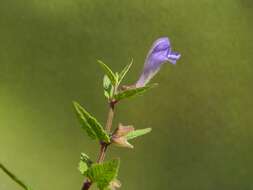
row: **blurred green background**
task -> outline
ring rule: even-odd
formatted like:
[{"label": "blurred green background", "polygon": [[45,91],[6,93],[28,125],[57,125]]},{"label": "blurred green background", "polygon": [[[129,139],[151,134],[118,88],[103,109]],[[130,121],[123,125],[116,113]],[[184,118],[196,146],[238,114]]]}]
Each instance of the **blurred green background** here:
[{"label": "blurred green background", "polygon": [[[77,170],[80,152],[86,152],[93,158],[97,158],[98,144],[89,140],[82,130],[75,116],[71,102],[76,99],[102,122],[106,121],[107,105],[103,96],[101,82],[103,74],[95,59],[101,59],[115,70],[121,70],[134,57],[134,64],[125,83],[129,84],[136,81],[143,65],[146,54],[154,40],[162,36],[170,36],[174,50],[181,52],[182,57],[176,66],[166,64],[153,81],[159,83],[159,87],[152,90],[144,96],[122,102],[117,108],[115,126],[118,122],[133,124],[136,128],[153,127],[153,133],[134,141],[135,150],[112,148],[107,158],[120,156],[122,160],[119,177],[123,184],[122,190],[151,190],[155,189],[186,190],[252,190],[253,161],[253,103],[252,99],[253,93],[252,85],[253,81],[253,2],[249,0],[164,0],[157,1],[143,0],[129,1],[109,0],[0,0],[0,153],[0,161],[28,183],[36,190],[61,190],[80,189],[83,179]],[[0,190],[21,189],[0,171]]]}]

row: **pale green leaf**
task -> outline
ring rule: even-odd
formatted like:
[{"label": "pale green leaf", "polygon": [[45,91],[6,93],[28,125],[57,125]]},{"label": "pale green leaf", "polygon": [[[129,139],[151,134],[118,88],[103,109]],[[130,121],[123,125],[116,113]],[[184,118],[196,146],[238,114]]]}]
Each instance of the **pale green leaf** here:
[{"label": "pale green leaf", "polygon": [[126,137],[127,139],[128,140],[133,139],[140,136],[144,135],[150,132],[151,132],[152,129],[150,128],[144,128],[146,129],[141,129],[132,131],[128,133]]},{"label": "pale green leaf", "polygon": [[117,77],[111,69],[104,63],[100,60],[98,60],[98,62],[101,66],[105,73],[108,77],[113,85],[116,85],[117,83]]},{"label": "pale green leaf", "polygon": [[112,97],[114,88],[110,80],[107,75],[104,75],[103,82],[104,94],[106,98],[110,99]]},{"label": "pale green leaf", "polygon": [[109,89],[111,85],[112,85],[110,80],[107,75],[104,75],[103,82],[103,88],[105,89]]},{"label": "pale green leaf", "polygon": [[149,85],[142,87],[138,88],[134,88],[128,89],[124,91],[120,92],[114,96],[114,99],[117,101],[128,98],[133,97],[135,96],[144,94],[147,90],[155,86],[155,84],[151,85]]},{"label": "pale green leaf", "polygon": [[120,84],[127,73],[130,69],[133,63],[133,59],[132,58],[131,63],[124,67],[124,69],[120,72],[118,82],[118,84]]},{"label": "pale green leaf", "polygon": [[80,160],[78,167],[78,169],[81,173],[82,175],[86,175],[86,171],[87,171],[89,167],[88,167],[87,163],[82,160]]},{"label": "pale green leaf", "polygon": [[88,156],[84,153],[81,153],[80,161],[79,164],[78,168],[81,173],[81,174],[86,175],[86,172],[92,164],[92,162]]},{"label": "pale green leaf", "polygon": [[73,102],[75,109],[78,115],[84,129],[85,129],[89,136],[93,137],[91,138],[96,138],[101,141],[108,143],[110,142],[110,138],[100,123],[91,115],[79,104],[77,102]]},{"label": "pale green leaf", "polygon": [[119,79],[119,73],[117,72],[115,73],[116,81],[120,80]]},{"label": "pale green leaf", "polygon": [[110,182],[116,179],[118,173],[119,167],[120,162],[119,159],[115,159],[113,160],[108,162],[100,163],[96,163],[91,166],[86,173],[87,177],[93,182],[97,184],[97,185],[100,190],[104,190],[109,186]]}]

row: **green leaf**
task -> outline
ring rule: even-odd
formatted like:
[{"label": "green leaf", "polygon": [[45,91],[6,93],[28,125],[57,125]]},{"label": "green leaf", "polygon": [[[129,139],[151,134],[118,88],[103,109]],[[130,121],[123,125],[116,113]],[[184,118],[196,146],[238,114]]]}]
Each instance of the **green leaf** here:
[{"label": "green leaf", "polygon": [[107,75],[104,75],[103,82],[103,88],[105,89],[109,89],[111,85],[111,82]]},{"label": "green leaf", "polygon": [[124,67],[124,68],[119,75],[118,84],[120,84],[127,73],[131,67],[133,63],[133,59],[132,58],[131,63]]},{"label": "green leaf", "polygon": [[119,73],[117,72],[115,73],[116,81],[118,81],[119,77]]},{"label": "green leaf", "polygon": [[128,133],[126,137],[127,139],[128,140],[133,139],[140,136],[144,135],[150,132],[151,132],[152,129],[150,128],[144,128],[146,129],[141,129],[132,131]]},{"label": "green leaf", "polygon": [[0,169],[7,175],[15,182],[21,187],[25,190],[33,190],[21,180],[13,173],[2,164],[0,162]]},{"label": "green leaf", "polygon": [[110,142],[110,138],[106,132],[103,128],[101,124],[91,115],[80,105],[76,102],[73,102],[75,109],[78,115],[80,120],[83,127],[86,131],[90,137],[94,138],[92,139],[96,138],[101,141],[108,143]]},{"label": "green leaf", "polygon": [[84,153],[81,153],[80,161],[79,164],[78,168],[81,173],[81,174],[86,175],[86,172],[92,164],[92,162],[88,156]]},{"label": "green leaf", "polygon": [[116,85],[117,83],[117,77],[114,73],[106,64],[99,60],[98,61],[98,62],[101,66],[104,71],[110,80],[113,85]]},{"label": "green leaf", "polygon": [[120,162],[119,159],[115,159],[111,161],[98,164],[98,163],[92,165],[88,170],[86,174],[89,179],[93,182],[97,184],[98,188],[101,190],[105,190],[109,185],[112,180],[116,179],[118,173],[119,167]]},{"label": "green leaf", "polygon": [[89,167],[88,167],[87,163],[83,162],[85,161],[80,160],[78,167],[78,169],[81,173],[82,175],[86,175],[86,171],[87,171]]},{"label": "green leaf", "polygon": [[88,136],[89,136],[93,139],[96,139],[97,137],[95,133],[90,125],[87,120],[85,116],[86,115],[82,113],[86,112],[77,102],[73,102],[75,109],[76,112],[79,120],[81,124],[83,129],[87,132]]},{"label": "green leaf", "polygon": [[110,99],[112,97],[114,88],[113,87],[113,86],[110,80],[107,75],[104,75],[103,82],[104,94],[106,98]]},{"label": "green leaf", "polygon": [[155,86],[157,84],[152,84],[154,85],[149,85],[142,87],[138,88],[134,88],[123,91],[119,93],[114,96],[115,100],[119,101],[120,100],[132,97],[139,95],[140,95],[144,94],[147,90]]},{"label": "green leaf", "polygon": [[83,153],[81,153],[80,160],[84,161],[88,166],[91,166],[92,162],[93,163],[87,154]]}]

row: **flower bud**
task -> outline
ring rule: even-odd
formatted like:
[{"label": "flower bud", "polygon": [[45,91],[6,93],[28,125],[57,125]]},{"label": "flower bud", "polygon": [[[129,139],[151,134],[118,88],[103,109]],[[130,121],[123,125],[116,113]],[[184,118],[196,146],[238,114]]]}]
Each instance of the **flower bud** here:
[{"label": "flower bud", "polygon": [[119,180],[115,179],[116,180],[111,181],[108,188],[111,190],[115,190],[121,187],[121,184]]},{"label": "flower bud", "polygon": [[130,148],[133,148],[133,145],[132,145],[128,142],[126,137],[128,133],[134,131],[134,127],[132,126],[124,126],[120,123],[118,127],[113,134],[111,138],[113,144],[114,144],[118,146]]}]

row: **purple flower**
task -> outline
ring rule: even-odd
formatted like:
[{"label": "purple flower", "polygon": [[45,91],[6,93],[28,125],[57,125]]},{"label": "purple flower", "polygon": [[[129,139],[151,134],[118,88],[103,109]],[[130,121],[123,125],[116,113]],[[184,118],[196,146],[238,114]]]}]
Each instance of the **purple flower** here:
[{"label": "purple flower", "polygon": [[173,64],[176,64],[176,61],[180,58],[180,54],[171,50],[170,42],[168,38],[166,37],[162,37],[155,41],[152,46],[146,58],[143,71],[139,79],[136,84],[136,87],[142,87],[146,85],[160,69],[164,62],[169,62]]}]

